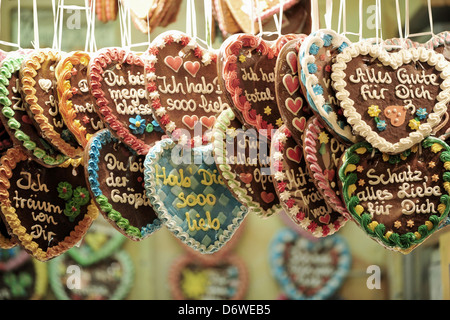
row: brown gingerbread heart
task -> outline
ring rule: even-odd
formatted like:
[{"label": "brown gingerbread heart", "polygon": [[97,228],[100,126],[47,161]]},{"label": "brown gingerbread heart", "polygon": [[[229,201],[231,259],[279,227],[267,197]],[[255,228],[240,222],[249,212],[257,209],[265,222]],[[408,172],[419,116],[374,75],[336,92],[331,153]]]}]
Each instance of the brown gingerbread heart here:
[{"label": "brown gingerbread heart", "polygon": [[40,261],[47,261],[67,251],[81,240],[94,220],[98,215],[98,211],[90,198],[89,192],[86,186],[86,181],[81,160],[69,160],[57,167],[47,168],[30,159],[18,146],[10,149],[1,159],[2,167],[0,173],[0,189],[1,215],[10,233],[27,252]]},{"label": "brown gingerbread heart", "polygon": [[161,34],[154,39],[145,56],[146,62],[146,86],[149,102],[157,120],[164,131],[180,144],[191,146],[199,146],[210,142],[211,132],[216,118],[228,105],[223,90],[218,81],[217,70],[217,51],[202,48],[195,40],[184,33],[175,31],[169,31]]}]

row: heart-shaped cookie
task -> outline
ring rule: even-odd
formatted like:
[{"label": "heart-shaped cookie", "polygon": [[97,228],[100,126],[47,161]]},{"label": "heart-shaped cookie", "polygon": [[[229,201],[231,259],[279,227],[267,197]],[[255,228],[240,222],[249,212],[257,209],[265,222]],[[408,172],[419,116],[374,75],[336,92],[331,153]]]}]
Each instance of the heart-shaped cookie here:
[{"label": "heart-shaped cookie", "polygon": [[145,192],[144,183],[144,166],[145,156],[137,153],[112,135],[108,129],[103,129],[92,136],[85,150],[85,168],[89,189],[98,208],[107,221],[125,236],[135,241],[142,240],[161,228],[161,222],[158,218]]},{"label": "heart-shaped cookie", "polygon": [[169,282],[171,293],[174,299],[179,300],[239,300],[244,298],[248,287],[248,272],[243,260],[236,255],[230,254],[213,264],[204,264],[192,256],[184,255],[175,260],[169,272]]},{"label": "heart-shaped cookie", "polygon": [[146,86],[149,100],[156,118],[164,131],[180,144],[190,146],[199,146],[210,142],[211,132],[216,117],[229,106],[222,87],[219,85],[216,65],[217,61],[217,51],[204,49],[192,38],[182,32],[170,31],[161,34],[154,39],[146,53]]},{"label": "heart-shaped cookie", "polygon": [[270,254],[270,265],[274,276],[284,293],[289,299],[296,300],[323,300],[332,297],[341,286],[349,273],[351,266],[351,255],[350,250],[345,240],[337,234],[317,241],[311,241],[303,237],[291,229],[285,228],[279,231],[273,238],[269,248]]},{"label": "heart-shaped cookie", "polygon": [[213,133],[214,139],[214,155],[217,167],[221,174],[225,183],[230,190],[242,204],[248,207],[249,211],[256,214],[261,217],[268,217],[279,212],[282,209],[273,184],[270,169],[270,143],[263,143],[265,138],[260,136],[254,129],[246,129],[239,120],[237,120],[231,108],[227,108],[217,119]]},{"label": "heart-shaped cookie", "polygon": [[25,56],[21,66],[19,75],[20,89],[23,101],[22,103],[28,114],[43,138],[63,154],[70,158],[79,158],[83,150],[71,133],[64,122],[59,111],[58,100],[58,95],[56,87],[56,78],[55,71],[57,66],[61,59],[61,52],[51,49],[40,49],[33,51],[29,54]]},{"label": "heart-shaped cookie", "polygon": [[344,143],[351,144],[359,140],[352,132],[351,127],[342,113],[339,102],[336,98],[331,79],[332,66],[337,55],[352,43],[345,36],[338,34],[333,30],[321,29],[309,35],[303,42],[300,48],[299,56],[300,68],[300,77],[303,85],[302,88],[312,110],[319,115],[332,134],[343,141]]},{"label": "heart-shaped cookie", "polygon": [[125,250],[120,250],[112,255],[88,266],[84,266],[78,269],[77,261],[73,260],[70,255],[66,254],[60,256],[49,262],[49,283],[52,290],[58,300],[121,300],[126,298],[132,288],[135,277],[135,268],[131,258]]},{"label": "heart-shaped cookie", "polygon": [[22,257],[20,263],[6,269],[0,269],[0,300],[36,300],[43,299],[47,293],[48,283],[48,278],[47,274],[48,270],[46,263],[41,262],[31,258],[25,251],[17,247],[18,252],[18,256]]},{"label": "heart-shaped cookie", "polygon": [[[301,45],[305,37],[289,41],[281,50],[278,56],[275,68],[275,89],[278,107],[283,122],[292,134],[292,136],[298,144],[302,145],[302,136],[305,129],[306,121],[313,115],[308,103],[300,87],[298,53]],[[296,79],[298,85],[293,91],[288,84],[293,83],[291,79]]]},{"label": "heart-shaped cookie", "polygon": [[61,164],[69,158],[61,153],[46,141],[42,136],[29,117],[26,109],[24,105],[20,91],[20,85],[19,72],[26,55],[22,54],[11,54],[8,58],[3,61],[0,70],[3,77],[0,83],[0,106],[1,110],[0,117],[1,122],[5,124],[5,128],[15,145],[19,145],[30,157],[44,166],[53,167]]},{"label": "heart-shaped cookie", "polygon": [[386,248],[404,253],[408,253],[422,243],[446,221],[450,207],[448,168],[450,164],[450,147],[440,139],[429,137],[421,143],[399,154],[393,155],[382,153],[366,142],[357,143],[346,151],[343,157],[343,163],[339,170],[339,177],[342,183],[343,198],[349,212],[353,217],[356,223],[373,239]]},{"label": "heart-shaped cookie", "polygon": [[92,223],[98,217],[98,211],[90,197],[81,161],[69,160],[57,167],[51,168],[46,168],[33,161],[17,146],[8,150],[6,154],[1,158],[0,183],[1,216],[10,233],[27,252],[40,261],[46,261],[65,252],[79,242],[83,237]]},{"label": "heart-shaped cookie", "polygon": [[303,149],[306,166],[320,193],[332,208],[346,217],[351,218],[345,205],[342,200],[340,193],[338,181],[339,181],[338,173],[340,156],[341,157],[346,149],[345,145],[340,142],[324,127],[317,116],[315,116],[308,120],[303,138]]},{"label": "heart-shaped cookie", "polygon": [[284,125],[276,131],[271,143],[271,170],[273,177],[273,181],[281,204],[286,212],[293,221],[316,237],[324,237],[332,235],[336,232],[347,222],[347,218],[338,212],[333,210],[331,206],[325,200],[313,181],[313,177],[309,175],[303,155],[303,150],[295,141],[286,127]]},{"label": "heart-shaped cookie", "polygon": [[[246,125],[257,129],[261,135],[265,135],[270,138],[272,131],[280,127],[283,123],[278,108],[275,89],[275,68],[279,52],[287,41],[301,36],[299,35],[288,35],[278,38],[277,41],[265,41],[262,36],[247,34],[237,34],[230,37],[222,44],[219,57],[222,62],[219,72],[223,86],[226,90],[231,104],[240,121]],[[292,78],[289,84],[290,89],[294,90],[295,82]]]},{"label": "heart-shaped cookie", "polygon": [[66,253],[81,266],[87,266],[98,262],[112,255],[119,250],[127,238],[117,231],[100,215],[94,222],[84,237],[81,244],[70,249]]},{"label": "heart-shaped cookie", "polygon": [[247,214],[247,210],[231,193],[224,183],[214,161],[211,144],[194,148],[184,148],[170,139],[164,139],[156,144],[147,154],[144,165],[144,177],[147,194],[160,220],[177,238],[193,249],[203,253],[213,253],[219,250],[227,243],[239,227]]},{"label": "heart-shaped cookie", "polygon": [[91,94],[88,79],[88,70],[90,59],[90,54],[82,51],[78,51],[70,53],[66,56],[62,57],[56,68],[56,73],[59,110],[62,117],[66,125],[80,145],[84,148],[93,134],[106,127],[98,115],[94,106],[94,100]]},{"label": "heart-shaped cookie", "polygon": [[90,88],[95,102],[95,106],[100,117],[113,134],[139,154],[145,155],[155,140],[159,139],[162,134],[154,124],[153,112],[148,100],[144,77],[145,72],[143,56],[137,53],[120,48],[106,48],[98,51],[91,59],[89,63],[88,79]]},{"label": "heart-shaped cookie", "polygon": [[389,53],[378,46],[365,42],[355,43],[336,57],[336,62],[333,66],[332,78],[337,97],[340,101],[344,114],[355,133],[363,137],[374,147],[385,153],[394,154],[400,153],[410,148],[431,134],[434,128],[438,126],[450,100],[450,63],[441,55],[432,50],[421,47],[417,48],[403,49],[393,53]]}]

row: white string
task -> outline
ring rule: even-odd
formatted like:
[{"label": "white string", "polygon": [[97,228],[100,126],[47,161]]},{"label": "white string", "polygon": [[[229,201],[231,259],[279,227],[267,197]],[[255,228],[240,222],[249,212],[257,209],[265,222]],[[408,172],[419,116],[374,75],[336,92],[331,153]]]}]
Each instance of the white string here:
[{"label": "white string", "polygon": [[416,37],[425,35],[429,35],[434,36],[434,30],[433,24],[434,26],[432,14],[431,0],[427,0],[427,5],[429,20],[430,31],[411,34],[410,35],[409,7],[409,0],[405,0],[405,39],[407,39],[411,37]]},{"label": "white string", "polygon": [[34,34],[34,40],[32,43],[34,49],[38,49],[40,48],[39,37],[38,15],[37,8],[37,0],[33,0],[33,16],[34,22],[33,20]]},{"label": "white string", "polygon": [[325,25],[328,30],[332,28],[331,24],[332,20],[333,0],[326,0],[326,8],[324,17],[325,19]]},{"label": "white string", "polygon": [[[20,12],[19,5],[20,7],[20,2],[19,0],[18,7],[18,40],[17,44],[6,41],[0,39],[0,44],[10,47],[14,47],[21,48],[20,45],[20,30],[19,32],[20,26]],[[1,9],[1,0],[0,1],[0,11]]]},{"label": "white string", "polygon": [[96,16],[95,12],[96,4],[96,0],[92,0],[91,2],[90,13],[90,23],[91,27],[90,36],[90,47],[89,49],[91,53],[97,51],[97,47],[95,35],[95,26]]},{"label": "white string", "polygon": [[62,46],[62,42],[63,24],[64,16],[65,4],[64,0],[59,0],[58,10],[59,20],[59,41],[57,45],[59,51],[61,51]]},{"label": "white string", "polygon": [[359,34],[359,41],[362,41],[363,37],[363,0],[359,0]]},{"label": "white string", "polygon": [[204,0],[205,21],[205,38],[208,49],[212,49],[212,30],[213,26],[212,19],[212,0]]},{"label": "white string", "polygon": [[17,44],[18,48],[21,48],[21,0],[18,0],[17,11]]},{"label": "white string", "polygon": [[280,5],[279,12],[279,16],[276,14],[273,16],[275,24],[279,38],[282,34],[282,26],[283,18],[284,4],[284,0],[281,0],[279,4]]},{"label": "white string", "polygon": [[318,4],[318,0],[311,0],[311,32],[316,32],[318,29],[319,31],[319,15]]},{"label": "white string", "polygon": [[193,0],[187,0],[186,24],[186,32],[191,38],[196,39],[197,39],[197,28],[196,24],[197,20],[196,19],[195,4]]},{"label": "white string", "polygon": [[[258,25],[259,32],[258,36],[262,36],[263,34],[263,30],[261,18],[261,13],[259,3],[259,1],[256,1],[256,10]],[[253,20],[252,23],[254,23]]]}]

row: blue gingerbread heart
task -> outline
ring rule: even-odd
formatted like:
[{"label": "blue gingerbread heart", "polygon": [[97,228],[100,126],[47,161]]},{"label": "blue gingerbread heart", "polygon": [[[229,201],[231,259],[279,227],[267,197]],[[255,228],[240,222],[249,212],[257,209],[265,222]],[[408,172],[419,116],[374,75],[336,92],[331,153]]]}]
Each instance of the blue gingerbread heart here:
[{"label": "blue gingerbread heart", "polygon": [[182,147],[170,139],[163,139],[152,147],[147,155],[144,164],[144,178],[147,195],[162,223],[179,239],[194,250],[207,254],[216,252],[222,248],[238,229],[248,212],[246,208],[234,197],[226,186],[215,164],[211,144],[191,149]]}]

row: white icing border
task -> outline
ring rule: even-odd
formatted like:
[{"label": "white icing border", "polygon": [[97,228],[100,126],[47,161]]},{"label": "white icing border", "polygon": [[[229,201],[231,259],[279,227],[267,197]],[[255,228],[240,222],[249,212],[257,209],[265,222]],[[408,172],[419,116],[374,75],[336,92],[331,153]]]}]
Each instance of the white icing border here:
[{"label": "white icing border", "polygon": [[[336,61],[332,67],[332,74],[331,76],[336,93],[336,97],[341,101],[341,105],[348,122],[352,127],[355,132],[363,137],[374,147],[385,153],[395,154],[400,153],[420,142],[432,133],[432,130],[441,122],[441,118],[447,110],[447,105],[450,101],[450,63],[441,55],[432,50],[421,47],[417,48],[403,49],[394,53],[390,53],[379,46],[371,45],[365,41],[360,43],[355,43],[343,50],[343,52],[336,57]],[[354,106],[354,101],[349,98],[350,94],[346,89],[347,84],[344,80],[346,73],[347,63],[357,56],[368,54],[377,59],[384,65],[388,65],[395,69],[397,69],[404,64],[417,61],[429,64],[438,70],[443,81],[440,87],[442,91],[436,96],[437,102],[433,108],[433,112],[428,117],[426,122],[421,124],[417,130],[410,133],[408,137],[402,138],[397,143],[391,143],[382,137],[367,124],[356,110]]]},{"label": "white icing border", "polygon": [[[322,38],[325,34],[331,35],[332,39],[330,47],[336,50],[345,42],[350,46],[352,42],[343,35],[341,35],[330,29],[322,29],[309,35],[303,42],[298,55],[301,68],[299,76],[300,80],[306,89],[308,95],[306,98],[310,97],[315,105],[311,107],[314,111],[318,112],[321,118],[325,119],[331,128],[336,134],[347,142],[354,143],[358,141],[358,137],[353,134],[350,124],[343,129],[337,124],[337,115],[335,112],[328,114],[323,108],[325,101],[323,94],[318,95],[314,93],[313,86],[319,83],[319,79],[315,74],[311,74],[308,70],[308,64],[316,62],[316,56],[309,53],[311,45],[314,44],[318,45],[319,47],[323,47],[324,42]],[[330,86],[332,82],[330,78]]]}]

